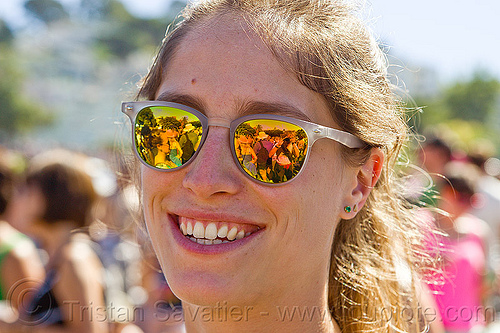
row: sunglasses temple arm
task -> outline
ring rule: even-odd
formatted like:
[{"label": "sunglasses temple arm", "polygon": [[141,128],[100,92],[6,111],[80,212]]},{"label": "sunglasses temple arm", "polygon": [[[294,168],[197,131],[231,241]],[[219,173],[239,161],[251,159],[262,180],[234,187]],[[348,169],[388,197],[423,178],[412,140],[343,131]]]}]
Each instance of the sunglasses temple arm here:
[{"label": "sunglasses temple arm", "polygon": [[327,137],[340,143],[350,148],[360,148],[364,146],[364,142],[355,136],[349,133],[331,128],[327,128],[327,133],[326,137]]}]

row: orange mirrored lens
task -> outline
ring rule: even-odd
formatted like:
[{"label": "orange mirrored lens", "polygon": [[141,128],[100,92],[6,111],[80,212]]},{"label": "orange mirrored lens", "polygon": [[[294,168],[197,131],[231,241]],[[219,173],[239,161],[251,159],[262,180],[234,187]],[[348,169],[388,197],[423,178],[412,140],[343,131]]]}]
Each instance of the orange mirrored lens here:
[{"label": "orange mirrored lens", "polygon": [[235,129],[234,146],[236,151],[236,155],[241,166],[246,173],[255,179],[268,183],[282,183],[290,180],[298,174],[304,162],[307,151],[308,143],[307,135],[301,127],[287,122],[267,119],[251,120],[242,123]]},{"label": "orange mirrored lens", "polygon": [[135,123],[135,143],[137,151],[142,160],[149,165],[161,169],[174,169],[188,162],[192,157],[198,148],[203,132],[202,125],[198,117],[186,111],[171,107],[157,106],[143,108],[138,114]]}]

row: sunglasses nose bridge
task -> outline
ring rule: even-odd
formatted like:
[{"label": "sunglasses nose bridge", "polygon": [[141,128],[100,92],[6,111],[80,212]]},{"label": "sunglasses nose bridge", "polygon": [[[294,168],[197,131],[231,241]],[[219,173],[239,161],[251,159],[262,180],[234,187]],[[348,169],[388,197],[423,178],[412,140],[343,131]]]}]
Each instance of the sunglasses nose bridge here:
[{"label": "sunglasses nose bridge", "polygon": [[226,119],[222,118],[213,117],[208,119],[208,127],[213,126],[224,127],[229,129],[230,127],[230,121]]}]

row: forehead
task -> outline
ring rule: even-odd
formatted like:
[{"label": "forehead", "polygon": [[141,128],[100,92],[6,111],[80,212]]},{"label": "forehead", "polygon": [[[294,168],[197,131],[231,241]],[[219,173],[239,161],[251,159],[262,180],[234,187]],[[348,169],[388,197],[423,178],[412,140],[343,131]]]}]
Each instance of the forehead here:
[{"label": "forehead", "polygon": [[287,105],[304,113],[305,117],[328,126],[334,125],[323,97],[319,94],[312,91],[300,83],[297,76],[283,66],[251,28],[246,24],[244,19],[232,15],[219,18],[214,18],[191,29],[180,43],[166,69],[164,78],[157,95],[166,94],[176,94],[189,95],[199,100],[205,109],[208,116],[224,117],[233,120],[239,115],[235,113],[243,104],[256,102]]}]

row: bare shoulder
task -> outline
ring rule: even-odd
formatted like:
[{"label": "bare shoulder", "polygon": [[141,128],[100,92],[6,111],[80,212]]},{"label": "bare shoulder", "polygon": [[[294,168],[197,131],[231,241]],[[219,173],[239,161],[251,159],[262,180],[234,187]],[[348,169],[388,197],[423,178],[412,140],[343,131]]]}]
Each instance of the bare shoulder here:
[{"label": "bare shoulder", "polygon": [[88,237],[84,235],[78,235],[71,240],[63,249],[60,265],[60,274],[76,281],[89,280],[94,280],[94,282],[101,282],[102,272],[103,267],[100,260],[92,246],[92,243]]},{"label": "bare shoulder", "polygon": [[63,251],[63,258],[68,261],[77,263],[81,264],[90,260],[93,265],[93,260],[99,260],[94,248],[93,243],[87,235],[81,234],[83,235],[74,235],[69,243],[65,247]]},{"label": "bare shoulder", "polygon": [[[11,271],[14,269],[20,269],[27,270],[38,269],[41,271],[43,268],[40,261],[37,250],[32,240],[26,236],[25,236],[9,225],[5,221],[0,224],[0,242],[7,242],[11,241],[10,249],[4,260],[5,260],[5,266],[10,268],[5,272]],[[14,238],[16,242],[11,242]]]},{"label": "bare shoulder", "polygon": [[5,289],[9,291],[8,296],[14,307],[18,306],[17,302],[23,294],[25,290],[36,289],[44,280],[45,273],[36,248],[34,244],[29,238],[24,236],[14,229],[2,227],[0,234],[4,237],[13,237],[17,238],[15,242],[11,244],[12,246],[10,250],[3,260],[2,267],[9,267],[1,271],[1,278]]}]

